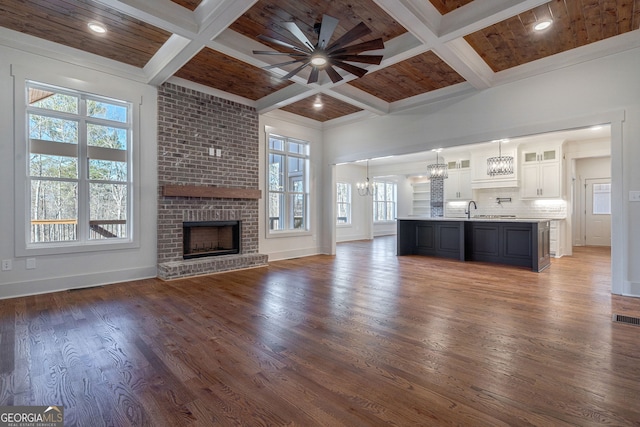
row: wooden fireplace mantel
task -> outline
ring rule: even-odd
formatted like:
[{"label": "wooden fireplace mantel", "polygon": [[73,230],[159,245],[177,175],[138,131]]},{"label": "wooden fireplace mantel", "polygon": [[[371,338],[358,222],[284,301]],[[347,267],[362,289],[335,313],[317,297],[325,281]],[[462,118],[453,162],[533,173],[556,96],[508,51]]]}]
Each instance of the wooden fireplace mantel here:
[{"label": "wooden fireplace mantel", "polygon": [[251,189],[209,186],[189,185],[164,185],[162,191],[162,195],[168,197],[189,197],[212,198],[245,199],[261,199],[261,190],[257,189]]}]

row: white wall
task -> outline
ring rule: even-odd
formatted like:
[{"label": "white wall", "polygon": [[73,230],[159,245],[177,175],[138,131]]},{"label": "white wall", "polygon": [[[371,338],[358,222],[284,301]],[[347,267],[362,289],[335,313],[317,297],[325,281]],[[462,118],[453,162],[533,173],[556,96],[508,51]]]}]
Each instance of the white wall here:
[{"label": "white wall", "polygon": [[[324,225],[322,218],[329,214],[323,202],[328,199],[336,199],[330,187],[331,178],[325,180],[322,175],[326,173],[331,177],[331,171],[326,169],[323,160],[323,142],[322,131],[316,123],[288,113],[276,111],[260,116],[259,123],[260,155],[260,164],[259,179],[262,196],[259,207],[259,221],[260,227],[259,252],[268,255],[270,261],[324,253],[328,251],[326,247],[334,236],[334,220],[329,227]],[[268,229],[265,216],[268,190],[266,185],[267,143],[266,134],[273,133],[310,142],[310,152],[311,164],[309,173],[311,198],[310,202],[310,231],[306,233],[281,233],[276,237],[268,235]],[[330,214],[333,219],[336,214]]]},{"label": "white wall", "polygon": [[368,196],[360,196],[357,191],[356,184],[366,179],[366,167],[362,164],[346,164],[344,165],[337,165],[335,169],[336,173],[336,182],[343,182],[351,184],[352,194],[352,223],[347,225],[336,225],[336,242],[371,239],[373,237],[372,224],[372,197]]},{"label": "white wall", "polygon": [[[0,198],[0,259],[12,261],[13,267],[12,271],[0,271],[0,298],[84,287],[155,276],[157,259],[156,252],[156,218],[157,176],[156,167],[157,101],[156,88],[60,61],[45,58],[0,46]],[[63,86],[131,101],[136,106],[140,105],[140,119],[138,124],[140,131],[139,153],[137,157],[139,174],[134,184],[134,192],[140,208],[139,216],[132,219],[138,226],[138,238],[134,247],[122,249],[36,256],[36,269],[26,270],[26,257],[16,255],[16,248],[21,246],[21,241],[14,244],[14,240],[22,236],[24,231],[16,229],[15,206],[15,194],[14,163],[25,160],[21,152],[14,150],[14,134],[18,144],[25,146],[24,129],[13,129],[14,74],[30,76],[46,83],[56,83]],[[19,91],[25,81],[16,81]],[[23,110],[15,114],[24,114]]]},{"label": "white wall", "polygon": [[629,203],[628,190],[640,190],[640,168],[632,166],[640,156],[640,80],[637,76],[640,65],[640,48],[625,52],[482,91],[447,104],[374,118],[363,122],[340,125],[326,130],[324,136],[325,160],[329,163],[338,163],[359,158],[418,152],[428,149],[474,143],[507,137],[511,138],[608,122],[612,123],[612,160],[614,191],[613,202],[612,289],[614,293],[640,295],[640,263],[630,261],[640,259],[640,221],[629,221],[640,216],[640,203]]}]

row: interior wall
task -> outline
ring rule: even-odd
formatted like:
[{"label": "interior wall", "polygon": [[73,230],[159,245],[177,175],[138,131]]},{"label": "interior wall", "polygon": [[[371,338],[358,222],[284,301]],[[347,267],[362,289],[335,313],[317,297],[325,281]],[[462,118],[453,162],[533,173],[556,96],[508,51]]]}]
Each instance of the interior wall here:
[{"label": "interior wall", "polygon": [[[157,95],[154,87],[104,73],[0,46],[0,194],[3,201],[0,205],[0,260],[11,260],[13,268],[9,271],[0,271],[0,298],[11,297],[105,284],[156,276],[156,200],[157,188],[156,147]],[[136,225],[139,237],[134,246],[123,249],[78,252],[74,253],[36,256],[36,269],[26,269],[26,256],[17,256],[14,242],[23,236],[22,230],[16,230],[15,223],[14,163],[25,160],[14,148],[14,143],[26,145],[24,129],[14,129],[14,80],[12,76],[18,68],[24,74],[48,83],[131,101],[140,114],[139,126],[140,134],[139,147],[133,147],[139,153],[134,160],[138,174],[133,184],[134,194],[138,201],[139,215],[132,219]],[[24,85],[24,81],[16,81],[16,85]],[[18,110],[15,114],[25,114]]]},{"label": "interior wall", "polygon": [[336,166],[336,182],[342,182],[351,184],[352,201],[351,212],[352,219],[351,224],[343,225],[336,225],[336,242],[352,241],[357,240],[366,240],[372,238],[372,198],[369,196],[359,196],[357,189],[356,184],[365,180],[366,176],[366,167],[361,164],[345,164]]},{"label": "interior wall", "polygon": [[628,190],[640,190],[640,168],[632,167],[633,159],[640,158],[640,88],[637,71],[640,67],[640,48],[631,50],[604,58],[582,63],[481,91],[458,100],[401,113],[378,117],[362,122],[336,126],[325,131],[325,158],[330,163],[344,162],[359,158],[412,153],[431,149],[548,132],[611,122],[612,126],[612,162],[614,187],[613,204],[612,289],[614,293],[640,296],[640,264],[629,261],[640,258],[640,222],[628,219],[640,217],[640,203],[628,202]]}]

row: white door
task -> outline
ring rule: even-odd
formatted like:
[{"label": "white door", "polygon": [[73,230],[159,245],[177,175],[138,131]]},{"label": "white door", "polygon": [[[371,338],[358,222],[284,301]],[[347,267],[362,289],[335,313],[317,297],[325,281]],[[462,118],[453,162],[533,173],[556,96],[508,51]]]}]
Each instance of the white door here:
[{"label": "white door", "polygon": [[601,246],[611,246],[611,181],[608,177],[601,179],[585,179],[585,241],[586,245]]}]

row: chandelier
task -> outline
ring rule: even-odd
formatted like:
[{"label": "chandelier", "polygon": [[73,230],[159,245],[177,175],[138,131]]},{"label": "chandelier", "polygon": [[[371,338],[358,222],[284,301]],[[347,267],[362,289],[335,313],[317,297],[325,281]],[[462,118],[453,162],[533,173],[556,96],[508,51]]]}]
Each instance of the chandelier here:
[{"label": "chandelier", "polygon": [[491,157],[487,159],[487,173],[489,176],[504,175],[510,175],[514,173],[514,158],[511,156],[502,156],[501,151],[501,144],[504,140],[498,140],[499,148],[499,157]]},{"label": "chandelier", "polygon": [[448,178],[448,168],[446,163],[439,163],[439,155],[440,149],[432,150],[436,152],[436,163],[427,166],[427,173],[430,178]]},{"label": "chandelier", "polygon": [[367,158],[366,173],[366,181],[362,182],[357,182],[356,184],[357,190],[360,196],[373,196],[374,194],[374,189],[372,184],[369,179],[369,161]]}]

